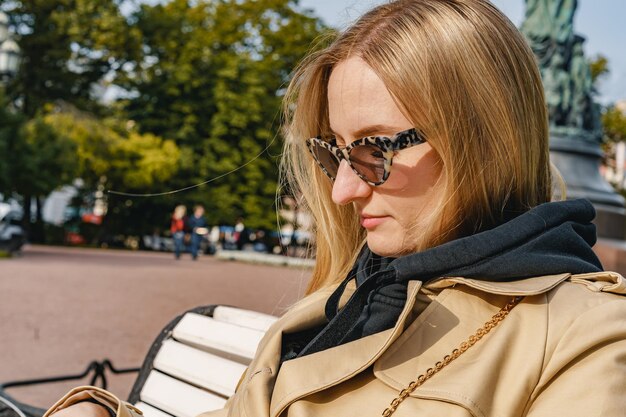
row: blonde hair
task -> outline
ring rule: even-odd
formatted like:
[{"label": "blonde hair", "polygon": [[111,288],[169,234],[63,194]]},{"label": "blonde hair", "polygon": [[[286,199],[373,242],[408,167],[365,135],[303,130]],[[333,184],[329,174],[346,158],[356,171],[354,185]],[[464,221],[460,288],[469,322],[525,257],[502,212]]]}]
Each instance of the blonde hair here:
[{"label": "blonde hair", "polygon": [[174,210],[173,217],[174,219],[179,220],[183,218],[185,216],[186,212],[186,206],[182,205],[177,205]]},{"label": "blonde hair", "polygon": [[519,213],[550,200],[552,189],[548,148],[548,121],[540,75],[532,52],[515,26],[487,0],[399,0],[373,8],[324,49],[311,54],[297,68],[285,98],[285,150],[282,168],[290,187],[301,195],[313,218],[315,237],[316,264],[308,293],[327,286],[345,278],[366,238],[353,205],[339,206],[331,201],[332,184],[316,165],[306,148],[305,139],[330,132],[327,103],[327,84],[331,72],[336,65],[350,57],[358,56],[366,62],[381,79],[404,113],[425,136],[441,160],[443,193],[426,230],[420,230],[416,238],[415,251],[420,250],[497,225],[511,212]]}]

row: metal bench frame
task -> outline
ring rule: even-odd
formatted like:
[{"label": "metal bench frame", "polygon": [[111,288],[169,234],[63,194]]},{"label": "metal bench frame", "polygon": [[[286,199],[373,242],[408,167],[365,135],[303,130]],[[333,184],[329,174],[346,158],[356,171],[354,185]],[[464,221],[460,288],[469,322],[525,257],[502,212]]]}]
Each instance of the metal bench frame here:
[{"label": "metal bench frame", "polygon": [[[139,372],[128,398],[129,403],[134,404],[140,401],[140,394],[150,373],[153,369],[154,361],[164,342],[171,337],[174,329],[186,314],[193,313],[208,317],[213,317],[214,310],[222,305],[208,305],[194,308],[182,313],[171,321],[163,328],[150,347],[141,368],[117,369],[108,358],[100,362],[93,360],[82,373],[76,374],[26,380],[22,380],[0,383],[0,400],[0,406],[7,404],[11,409],[11,403],[27,417],[41,417],[46,410],[24,404],[16,400],[5,391],[9,388],[13,388],[66,381],[73,381],[82,380],[90,376],[90,385],[98,385],[103,388],[107,389],[107,372],[114,374],[121,374]],[[0,417],[4,415],[0,407]]]}]

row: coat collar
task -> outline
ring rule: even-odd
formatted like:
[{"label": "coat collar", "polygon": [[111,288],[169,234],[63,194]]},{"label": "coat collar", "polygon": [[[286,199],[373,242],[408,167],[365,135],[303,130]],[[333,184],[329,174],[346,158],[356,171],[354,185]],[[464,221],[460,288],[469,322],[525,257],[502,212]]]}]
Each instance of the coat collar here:
[{"label": "coat collar", "polygon": [[541,294],[551,290],[564,281],[568,280],[574,283],[585,285],[590,290],[596,292],[609,292],[615,294],[626,295],[626,279],[618,273],[609,271],[593,272],[594,273],[576,274],[565,273],[553,275],[548,275],[525,279],[505,282],[497,282],[458,277],[447,277],[436,279],[425,284],[424,289],[432,291],[438,291],[458,285],[464,285],[489,294],[516,296],[528,296]]},{"label": "coat collar", "polygon": [[[425,288],[431,290],[442,290],[460,284],[491,294],[497,295],[524,296],[535,295],[547,292],[569,278],[572,274],[566,273],[542,276],[527,279],[504,282],[485,281],[476,279],[457,277],[447,277],[441,278],[431,281],[425,285]],[[588,275],[598,275],[596,273]]]},{"label": "coat collar", "polygon": [[[292,403],[303,397],[339,384],[363,371],[377,362],[401,336],[406,326],[406,321],[413,309],[417,295],[422,286],[421,280],[408,282],[407,301],[394,328],[319,352],[284,362],[276,376],[270,404],[269,417],[278,417]],[[448,317],[444,322],[459,324],[453,313],[457,303],[453,302],[446,308],[436,308],[442,303],[447,305],[446,300],[451,293],[445,290],[461,284],[486,293],[500,301],[500,296],[519,295],[533,295],[545,293],[570,277],[569,273],[509,282],[488,282],[460,277],[440,279],[430,282],[425,289],[436,293],[443,292],[419,317],[417,321],[426,320],[433,310],[442,315],[446,311],[452,318]],[[272,366],[278,367],[278,356],[275,352],[280,352],[282,333],[300,330],[325,322],[324,306],[329,292],[317,297],[291,311],[285,317],[283,332],[279,332],[274,342]],[[467,333],[467,329],[459,327],[458,332]],[[390,380],[392,375],[383,376],[382,380]],[[378,364],[375,372],[380,373]],[[476,325],[471,321],[470,327]]]},{"label": "coat collar", "polygon": [[[294,306],[279,320],[270,329],[259,345],[257,356],[250,365],[248,375],[241,388],[245,389],[260,389],[260,386],[247,386],[257,372],[267,372],[269,380],[265,380],[262,384],[264,390],[270,387],[271,401],[268,405],[269,416],[277,417],[292,403],[300,398],[340,383],[352,377],[376,362],[404,330],[406,321],[414,306],[416,297],[422,286],[421,281],[410,281],[408,287],[407,302],[394,328],[336,347],[299,358],[284,362],[279,370],[282,334],[299,331],[325,323],[325,304],[334,287],[319,291],[307,297]],[[445,290],[461,285],[472,288],[480,293],[486,293],[486,298],[492,296],[534,295],[546,293],[567,279],[583,284],[595,291],[607,291],[626,294],[626,282],[619,274],[604,272],[579,275],[562,274],[543,276],[518,281],[502,282],[489,282],[459,277],[442,278],[431,281],[424,286],[423,291],[436,295],[443,291],[448,294],[443,294],[435,299],[439,304],[446,303],[445,299],[449,293]],[[383,369],[378,365],[377,372],[392,386],[402,386],[391,382],[394,376],[387,363]],[[354,290],[349,285],[340,305],[344,304]],[[456,303],[451,303],[447,309],[440,311],[456,312]],[[428,311],[424,311],[417,319],[426,320]],[[244,402],[255,395],[243,395]],[[430,305],[427,310],[433,310],[435,305]]]}]

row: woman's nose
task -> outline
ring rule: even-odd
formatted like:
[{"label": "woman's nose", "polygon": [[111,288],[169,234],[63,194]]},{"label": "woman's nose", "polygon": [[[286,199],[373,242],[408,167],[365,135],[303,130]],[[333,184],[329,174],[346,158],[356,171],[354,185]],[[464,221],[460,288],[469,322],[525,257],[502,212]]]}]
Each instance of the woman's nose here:
[{"label": "woman's nose", "polygon": [[344,205],[353,202],[354,200],[367,197],[371,192],[371,186],[361,179],[352,169],[345,160],[340,163],[336,177],[333,185],[332,194],[332,200],[339,205]]}]

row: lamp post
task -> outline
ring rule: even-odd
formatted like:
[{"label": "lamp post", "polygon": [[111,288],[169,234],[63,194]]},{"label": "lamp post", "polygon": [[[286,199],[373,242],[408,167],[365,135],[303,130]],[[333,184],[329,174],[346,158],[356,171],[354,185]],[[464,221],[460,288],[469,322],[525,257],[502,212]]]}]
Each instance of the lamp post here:
[{"label": "lamp post", "polygon": [[0,11],[0,81],[5,82],[16,74],[19,66],[20,49],[16,42],[11,38],[9,31],[9,21],[8,17],[4,12]]}]

